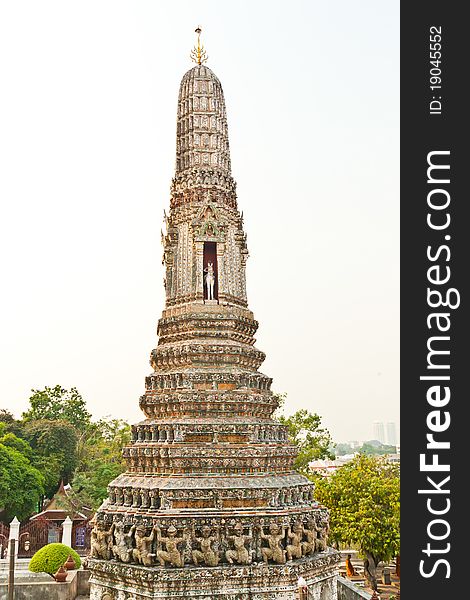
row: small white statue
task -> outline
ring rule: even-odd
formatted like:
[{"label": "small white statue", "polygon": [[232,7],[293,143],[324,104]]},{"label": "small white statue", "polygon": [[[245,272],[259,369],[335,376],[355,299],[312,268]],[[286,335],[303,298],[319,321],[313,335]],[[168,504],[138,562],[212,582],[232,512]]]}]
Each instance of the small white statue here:
[{"label": "small white statue", "polygon": [[205,277],[205,280],[207,288],[207,300],[214,300],[214,287],[215,279],[214,274],[213,263],[209,261],[207,267],[205,270],[207,273]]}]

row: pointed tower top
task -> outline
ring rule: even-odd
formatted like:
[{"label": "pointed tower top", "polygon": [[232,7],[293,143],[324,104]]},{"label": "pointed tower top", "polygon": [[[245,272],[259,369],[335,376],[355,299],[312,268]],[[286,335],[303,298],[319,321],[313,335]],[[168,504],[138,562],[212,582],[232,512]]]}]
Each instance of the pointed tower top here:
[{"label": "pointed tower top", "polygon": [[204,46],[200,42],[200,35],[202,30],[199,26],[194,30],[197,35],[197,45],[192,50],[190,54],[191,59],[196,63],[200,65],[207,61],[208,57],[205,50]]},{"label": "pointed tower top", "polygon": [[[194,169],[199,171],[206,170],[223,172],[225,176],[231,174],[227,120],[225,102],[221,83],[210,68],[202,64],[196,64],[184,75],[181,81],[178,100],[176,159],[176,174],[188,173]],[[189,180],[185,183],[191,187]],[[193,185],[196,179],[191,178]]]}]

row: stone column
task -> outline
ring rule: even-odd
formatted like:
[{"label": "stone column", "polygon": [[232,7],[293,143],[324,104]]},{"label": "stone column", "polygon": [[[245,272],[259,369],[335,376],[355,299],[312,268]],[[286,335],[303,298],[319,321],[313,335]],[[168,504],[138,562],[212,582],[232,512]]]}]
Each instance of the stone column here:
[{"label": "stone column", "polygon": [[195,289],[196,296],[196,300],[202,301],[204,297],[204,284],[203,261],[204,243],[199,241],[195,243],[196,253],[196,291]]},{"label": "stone column", "polygon": [[19,537],[19,533],[20,523],[17,518],[16,515],[11,522],[10,525],[9,536],[8,553],[10,549],[10,543],[13,538],[16,541],[15,546],[15,561],[18,555]]},{"label": "stone column", "polygon": [[69,516],[68,515],[62,524],[63,531],[62,529],[62,543],[70,547],[72,547],[72,529],[73,523]]},{"label": "stone column", "polygon": [[225,271],[225,244],[218,242],[217,245],[217,259],[218,281],[218,295],[219,301],[224,298],[228,290]]},{"label": "stone column", "polygon": [[247,302],[246,278],[246,263],[248,255],[248,252],[242,250],[241,257],[241,272],[240,274],[241,296],[244,301]]}]

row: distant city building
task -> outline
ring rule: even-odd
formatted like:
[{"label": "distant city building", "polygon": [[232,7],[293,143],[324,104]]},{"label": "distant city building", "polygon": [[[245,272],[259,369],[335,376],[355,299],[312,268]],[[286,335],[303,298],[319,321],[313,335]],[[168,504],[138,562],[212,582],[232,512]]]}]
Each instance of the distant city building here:
[{"label": "distant city building", "polygon": [[387,425],[387,441],[388,445],[396,446],[397,443],[396,426],[395,422],[388,422]]},{"label": "distant city building", "polygon": [[373,425],[373,437],[376,441],[377,440],[383,444],[385,444],[385,438],[384,423],[382,422],[374,422]]}]

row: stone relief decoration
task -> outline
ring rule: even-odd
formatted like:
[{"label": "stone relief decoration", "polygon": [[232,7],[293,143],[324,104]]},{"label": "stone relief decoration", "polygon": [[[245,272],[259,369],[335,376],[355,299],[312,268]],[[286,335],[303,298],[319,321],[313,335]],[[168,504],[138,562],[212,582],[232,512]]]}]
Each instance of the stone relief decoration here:
[{"label": "stone relief decoration", "polygon": [[113,524],[107,531],[103,523],[97,523],[93,528],[91,534],[91,556],[95,558],[100,558],[108,561],[111,557],[112,537],[114,528]]},{"label": "stone relief decoration", "polygon": [[216,241],[223,242],[225,238],[225,229],[227,225],[215,203],[211,199],[211,195],[207,192],[205,204],[199,209],[196,217],[192,222],[195,241]]},{"label": "stone relief decoration", "polygon": [[202,527],[202,537],[196,537],[193,530],[192,539],[198,544],[199,549],[192,550],[192,559],[195,566],[198,566],[201,562],[207,566],[217,566],[220,559],[218,548],[220,541],[217,536],[211,536],[211,529],[208,525]]},{"label": "stone relief decoration", "polygon": [[315,523],[315,528],[317,535],[315,546],[315,550],[318,552],[325,552],[327,549],[327,545],[329,530],[329,521],[326,515],[319,522]]},{"label": "stone relief decoration", "polygon": [[294,558],[302,558],[302,539],[304,531],[303,526],[301,522],[297,521],[291,529],[290,525],[288,529],[287,536],[289,542],[286,548],[287,560],[291,560]]},{"label": "stone relief decoration", "polygon": [[184,565],[182,554],[178,548],[179,544],[184,541],[184,537],[177,537],[177,528],[173,525],[170,525],[167,530],[167,535],[162,537],[161,530],[158,526],[156,527],[157,535],[157,542],[163,545],[164,549],[157,550],[157,557],[162,567],[168,565],[176,567],[181,567]]},{"label": "stone relief decoration", "polygon": [[118,521],[113,524],[114,543],[112,546],[112,553],[114,558],[125,563],[130,562],[133,556],[132,537],[134,529],[132,529],[126,534],[124,530],[124,524],[122,521]]},{"label": "stone relief decoration", "polygon": [[308,519],[305,524],[297,517],[295,521],[281,522],[263,519],[258,522],[252,519],[244,523],[239,521],[228,523],[212,519],[211,524],[205,522],[198,531],[194,518],[189,521],[180,521],[180,535],[177,527],[170,521],[150,519],[144,519],[128,528],[123,517],[117,515],[111,524],[101,521],[95,524],[92,534],[92,558],[151,566],[157,562],[162,567],[184,567],[185,563],[197,566],[215,567],[221,564],[236,564],[245,565],[262,561],[267,564],[284,564],[303,557],[327,551],[328,516],[324,509],[317,509],[317,514],[312,515],[307,512]]},{"label": "stone relief decoration", "polygon": [[317,526],[313,517],[308,520],[308,527],[303,530],[305,537],[305,541],[301,542],[302,554],[304,556],[308,556],[314,553],[317,547],[316,543],[317,533]]},{"label": "stone relief decoration", "polygon": [[150,535],[146,535],[146,528],[142,525],[140,525],[131,527],[131,532],[134,533],[134,538],[135,546],[132,551],[132,556],[134,561],[145,566],[152,566],[155,555],[151,550],[153,541],[155,536],[155,532],[153,528]]},{"label": "stone relief decoration", "polygon": [[260,528],[260,537],[267,542],[267,546],[261,548],[261,552],[265,563],[272,561],[279,564],[284,564],[286,561],[286,551],[281,544],[285,537],[286,530],[284,526],[280,526],[276,523],[270,523],[267,535],[264,533],[261,525]]},{"label": "stone relief decoration", "polygon": [[228,563],[232,565],[235,561],[238,564],[251,564],[252,560],[251,549],[252,538],[251,529],[249,535],[244,535],[243,530],[243,525],[238,521],[234,526],[233,531],[233,535],[228,535],[227,538],[233,546],[233,549],[230,549],[225,552],[225,556]]}]

